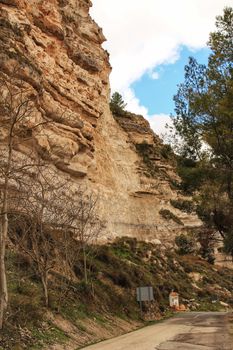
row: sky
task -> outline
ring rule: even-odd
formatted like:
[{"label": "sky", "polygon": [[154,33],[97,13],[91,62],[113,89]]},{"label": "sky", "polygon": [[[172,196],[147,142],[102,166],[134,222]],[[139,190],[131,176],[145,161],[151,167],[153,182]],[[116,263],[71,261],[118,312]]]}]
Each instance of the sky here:
[{"label": "sky", "polygon": [[111,92],[119,91],[127,105],[126,109],[132,112],[142,114],[150,123],[154,131],[161,136],[166,132],[165,125],[170,123],[170,115],[174,113],[173,95],[177,92],[177,85],[183,81],[185,65],[188,61],[188,56],[193,56],[201,63],[207,63],[209,52],[207,45],[209,33],[215,30],[215,19],[217,15],[221,15],[225,6],[233,6],[233,0],[92,0],[93,4],[91,15],[102,29],[107,40],[102,46],[110,53],[110,62],[112,66],[112,72],[110,76]]}]

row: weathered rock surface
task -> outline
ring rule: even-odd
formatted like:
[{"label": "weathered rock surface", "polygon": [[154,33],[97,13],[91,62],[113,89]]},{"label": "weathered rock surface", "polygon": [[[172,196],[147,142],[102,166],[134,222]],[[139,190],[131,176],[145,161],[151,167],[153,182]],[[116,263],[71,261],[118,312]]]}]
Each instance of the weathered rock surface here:
[{"label": "weathered rock surface", "polygon": [[[125,234],[147,240],[160,239],[164,242],[171,243],[171,238],[181,232],[200,226],[201,224],[196,215],[188,214],[182,212],[171,205],[170,200],[179,198],[177,191],[172,188],[172,181],[180,181],[174,170],[174,167],[161,141],[153,132],[150,127],[148,122],[141,116],[128,113],[125,116],[117,117],[113,120],[111,115],[107,112],[103,119],[105,123],[101,128],[102,132],[98,134],[98,126],[97,129],[97,137],[103,136],[101,142],[98,138],[97,144],[99,145],[96,153],[96,157],[98,166],[96,169],[98,175],[94,174],[94,178],[99,178],[98,183],[105,195],[103,199],[105,211],[104,216],[108,218],[110,233],[115,236]],[[171,211],[176,217],[182,221],[182,224],[163,218],[159,212],[163,209]],[[107,164],[108,172],[104,171]],[[109,129],[111,137],[109,138]]]},{"label": "weathered rock surface", "polygon": [[[184,214],[170,205],[170,199],[176,199],[178,195],[171,185],[171,179],[178,180],[171,163],[161,151],[163,145],[150,128],[148,123],[143,117],[129,114],[117,121],[113,117],[109,109],[109,78],[110,68],[108,54],[101,46],[105,39],[101,30],[89,15],[90,0],[0,0],[0,70],[9,77],[13,74],[24,81],[36,97],[34,116],[34,120],[39,121],[44,118],[49,122],[33,135],[34,140],[33,145],[40,156],[45,158],[58,169],[59,176],[70,174],[75,187],[82,183],[99,193],[100,201],[100,214],[107,222],[105,237],[112,237],[120,235],[129,235],[144,239],[158,239],[169,241],[174,235],[188,227],[195,227],[201,224],[194,215]],[[166,220],[158,213],[162,209],[170,210],[182,220],[184,226],[171,220]],[[5,133],[0,133],[3,142]]]}]

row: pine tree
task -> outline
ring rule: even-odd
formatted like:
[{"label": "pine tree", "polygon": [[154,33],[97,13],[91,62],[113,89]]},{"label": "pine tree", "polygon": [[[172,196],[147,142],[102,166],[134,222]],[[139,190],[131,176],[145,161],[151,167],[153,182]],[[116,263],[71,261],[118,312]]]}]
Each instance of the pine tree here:
[{"label": "pine tree", "polygon": [[[216,26],[216,31],[210,33],[208,45],[211,50],[207,65],[199,64],[194,58],[190,58],[188,65],[185,66],[185,76],[184,83],[180,84],[177,94],[174,96],[176,116],[173,119],[174,129],[176,133],[182,140],[182,155],[187,158],[192,159],[202,169],[203,179],[199,188],[199,211],[202,215],[207,225],[212,226],[220,232],[222,236],[227,237],[224,241],[226,245],[233,240],[231,236],[233,233],[233,8],[227,7],[224,11],[223,15],[217,17]],[[208,157],[206,150],[208,148]]]},{"label": "pine tree", "polygon": [[110,103],[110,108],[112,113],[117,116],[121,116],[125,114],[125,108],[127,104],[124,102],[122,97],[120,93],[116,92],[112,95]]}]

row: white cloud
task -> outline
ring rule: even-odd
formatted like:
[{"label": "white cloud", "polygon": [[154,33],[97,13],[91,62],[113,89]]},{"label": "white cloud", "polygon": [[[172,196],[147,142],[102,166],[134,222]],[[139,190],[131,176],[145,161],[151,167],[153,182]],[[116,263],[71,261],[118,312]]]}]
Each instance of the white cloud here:
[{"label": "white cloud", "polygon": [[158,134],[162,139],[168,132],[167,128],[166,130],[166,125],[171,126],[172,124],[171,118],[169,115],[163,114],[159,114],[157,115],[147,116],[147,118],[150,123],[151,127],[157,135]]},{"label": "white cloud", "polygon": [[155,71],[151,73],[150,76],[153,80],[158,80],[160,76],[158,72]]},{"label": "white cloud", "polygon": [[123,100],[127,102],[127,106],[126,108],[127,110],[140,115],[147,116],[148,114],[148,109],[140,104],[140,102],[138,98],[136,98],[133,90],[129,88],[127,88],[122,92]]},{"label": "white cloud", "polygon": [[129,88],[123,92],[123,97],[126,102],[127,100],[127,107],[126,109],[132,112],[137,114],[142,115],[148,120],[154,132],[162,138],[166,137],[167,132],[166,125],[171,125],[172,124],[170,115],[165,114],[161,114],[149,115],[149,111],[146,107],[141,105],[139,99],[135,97],[133,90]]},{"label": "white cloud", "polygon": [[[140,110],[145,112],[146,107],[140,106],[140,101],[134,96],[133,92],[130,88],[131,84],[139,79],[147,72],[156,72],[156,66],[165,63],[174,63],[179,57],[179,53],[180,47],[184,45],[192,49],[199,49],[205,47],[210,31],[215,29],[215,16],[221,14],[225,6],[232,6],[232,0],[122,0],[93,0],[93,6],[91,13],[94,18],[102,28],[107,40],[104,46],[110,53],[110,59],[113,69],[110,79],[112,91],[118,91],[123,94],[131,109],[135,107],[134,113]],[[157,78],[156,73],[153,78]]]}]

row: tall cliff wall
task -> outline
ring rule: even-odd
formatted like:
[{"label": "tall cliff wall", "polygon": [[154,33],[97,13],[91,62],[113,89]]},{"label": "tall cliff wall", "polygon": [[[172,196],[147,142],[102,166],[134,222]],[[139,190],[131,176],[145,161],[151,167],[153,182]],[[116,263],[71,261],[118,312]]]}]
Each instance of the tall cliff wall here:
[{"label": "tall cliff wall", "polygon": [[[89,15],[90,0],[0,0],[0,69],[7,78],[13,74],[23,80],[36,97],[34,119],[38,121],[43,117],[52,122],[45,125],[39,132],[33,134],[33,145],[40,157],[45,158],[58,169],[59,176],[69,175],[75,187],[84,184],[98,193],[100,198],[100,215],[107,221],[105,237],[112,237],[120,235],[130,235],[145,239],[160,239],[170,241],[173,236],[182,230],[200,225],[195,215],[183,213],[171,206],[170,199],[176,199],[179,195],[171,186],[171,178],[177,179],[173,167],[161,152],[162,144],[152,131],[144,117],[129,114],[117,120],[113,117],[109,109],[109,77],[110,69],[108,53],[100,46],[105,39],[101,30]],[[170,210],[179,221],[161,215],[161,210]],[[4,143],[4,135],[0,136]]]}]

